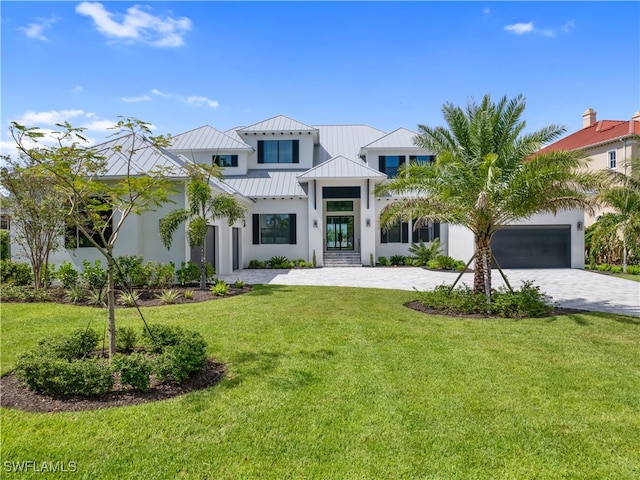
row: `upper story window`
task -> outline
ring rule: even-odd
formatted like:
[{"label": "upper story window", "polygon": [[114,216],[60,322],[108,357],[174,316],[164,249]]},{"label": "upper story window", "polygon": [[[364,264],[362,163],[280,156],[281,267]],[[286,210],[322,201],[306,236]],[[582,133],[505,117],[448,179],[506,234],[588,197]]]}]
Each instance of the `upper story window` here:
[{"label": "upper story window", "polygon": [[616,169],[617,167],[616,150],[612,150],[607,153],[608,157],[608,168],[611,169]]},{"label": "upper story window", "polygon": [[430,164],[434,162],[435,160],[435,156],[433,155],[413,155],[411,156],[410,157],[410,162],[415,163],[413,162],[420,164]]},{"label": "upper story window", "polygon": [[406,157],[404,156],[379,156],[379,171],[385,174],[390,177],[395,177],[397,174],[400,166],[405,163]]},{"label": "upper story window", "polygon": [[299,163],[299,140],[266,140],[264,141],[258,141],[258,163]]},{"label": "upper story window", "polygon": [[214,164],[218,165],[220,167],[238,167],[238,155],[214,155],[212,160]]}]

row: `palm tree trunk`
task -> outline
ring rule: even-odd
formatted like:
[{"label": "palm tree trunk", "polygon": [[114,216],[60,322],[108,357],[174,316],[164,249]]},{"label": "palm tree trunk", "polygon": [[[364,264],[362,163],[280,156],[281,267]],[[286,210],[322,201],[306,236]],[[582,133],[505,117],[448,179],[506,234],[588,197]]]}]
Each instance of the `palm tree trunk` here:
[{"label": "palm tree trunk", "polygon": [[473,291],[477,294],[489,294],[491,287],[491,260],[492,256],[491,247],[491,237],[486,234],[476,235],[475,241],[476,245],[474,279]]}]

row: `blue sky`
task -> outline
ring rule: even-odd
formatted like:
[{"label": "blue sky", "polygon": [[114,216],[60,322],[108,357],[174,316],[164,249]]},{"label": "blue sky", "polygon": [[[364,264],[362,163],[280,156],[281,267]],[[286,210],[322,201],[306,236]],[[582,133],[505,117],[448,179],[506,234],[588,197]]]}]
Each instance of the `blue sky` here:
[{"label": "blue sky", "polygon": [[87,128],[86,135],[94,141],[105,139],[105,128],[121,116],[132,116],[152,123],[156,132],[176,134],[207,124],[222,130],[255,123],[281,113],[308,124],[367,124],[389,132],[401,126],[415,131],[418,124],[443,125],[441,106],[446,102],[462,105],[489,92],[494,98],[523,94],[528,100],[524,118],[530,131],[553,123],[566,126],[570,132],[581,128],[581,115],[589,106],[598,112],[598,119],[628,120],[640,107],[640,2],[205,2],[21,2],[1,1],[1,119],[3,152],[11,143],[7,130],[11,120],[48,129],[61,120]]}]

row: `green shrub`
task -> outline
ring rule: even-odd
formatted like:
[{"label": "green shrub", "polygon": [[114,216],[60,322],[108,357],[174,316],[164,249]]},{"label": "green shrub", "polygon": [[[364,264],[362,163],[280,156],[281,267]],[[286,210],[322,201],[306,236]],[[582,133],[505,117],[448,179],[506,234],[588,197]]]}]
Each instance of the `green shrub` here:
[{"label": "green shrub", "polygon": [[180,335],[177,342],[173,345],[166,347],[162,353],[157,359],[154,371],[158,378],[163,382],[170,381],[178,383],[203,370],[206,360],[206,343],[201,335],[197,332],[185,330]]},{"label": "green shrub", "polygon": [[116,327],[116,351],[119,352],[126,352],[124,353],[132,352],[138,340],[138,336],[135,330],[131,327]]},{"label": "green shrub", "polygon": [[180,293],[176,290],[170,290],[165,289],[155,296],[159,299],[165,304],[175,304],[180,295]]},{"label": "green shrub", "polygon": [[628,265],[627,268],[627,274],[634,275],[640,275],[640,265]]},{"label": "green shrub", "polygon": [[114,370],[120,373],[120,380],[123,385],[128,385],[136,390],[145,391],[149,390],[150,386],[150,376],[152,372],[152,363],[147,355],[140,353],[133,353],[129,355],[116,354],[113,358],[112,365]]},{"label": "green shrub", "polygon": [[78,285],[73,285],[65,290],[65,299],[73,303],[82,302],[86,296],[86,292],[84,288]]},{"label": "green shrub", "polygon": [[113,388],[113,373],[107,359],[95,358],[75,359],[71,361],[51,355],[49,350],[39,347],[17,357],[15,373],[21,379],[33,390],[43,394],[56,395],[104,395]]},{"label": "green shrub", "polygon": [[438,255],[442,248],[441,241],[437,239],[432,242],[425,244],[422,240],[417,244],[413,244],[409,247],[409,251],[415,258],[414,264],[417,266],[426,266],[430,260],[434,258]]},{"label": "green shrub", "polygon": [[183,297],[188,300],[194,299],[193,298],[194,292],[192,291],[194,290],[185,290],[183,293]]},{"label": "green shrub", "polygon": [[165,264],[159,263],[154,263],[153,274],[153,285],[157,287],[163,288],[167,288],[173,285],[176,274],[175,271],[175,266],[173,262],[170,262]]},{"label": "green shrub", "polygon": [[269,268],[276,269],[286,268],[290,268],[290,262],[286,256],[274,256],[269,259],[266,263]]},{"label": "green shrub", "polygon": [[223,296],[227,294],[228,294],[230,288],[228,284],[221,280],[220,281],[216,281],[210,288],[211,292],[218,296]]},{"label": "green shrub", "polygon": [[598,271],[610,271],[612,266],[606,263],[602,263],[604,264],[600,264],[596,265],[595,269]]},{"label": "green shrub", "polygon": [[149,285],[149,275],[143,265],[143,257],[136,255],[124,255],[118,257],[115,259],[117,266],[115,269],[114,280],[116,287],[141,287]]},{"label": "green shrub", "polygon": [[8,260],[10,255],[10,238],[8,230],[2,229],[0,232],[0,260]]},{"label": "green shrub", "polygon": [[79,276],[79,272],[75,269],[72,263],[65,260],[59,267],[54,276],[59,280],[61,284],[64,289],[70,289],[77,286]]},{"label": "green shrub", "polygon": [[89,291],[87,299],[88,299],[89,304],[96,306],[102,307],[106,306],[106,303],[103,289],[94,289]]},{"label": "green shrub", "polygon": [[99,334],[91,328],[84,328],[82,329],[76,329],[67,336],[62,335],[43,339],[38,344],[38,348],[49,353],[52,356],[69,361],[88,357],[95,349],[100,338]]},{"label": "green shrub", "polygon": [[81,280],[86,286],[92,290],[101,290],[106,285],[107,279],[107,274],[106,270],[102,268],[100,260],[96,260],[92,266],[89,261],[85,260],[83,262],[83,271],[81,275]]},{"label": "green shrub", "polygon": [[413,266],[415,261],[415,259],[411,257],[405,257],[404,264],[404,265],[409,266]]},{"label": "green shrub", "polygon": [[242,280],[239,279],[234,282],[234,288],[241,289],[245,287],[245,282]]},{"label": "green shrub", "polygon": [[18,286],[11,283],[0,283],[0,301],[9,301],[26,303],[29,302],[45,302],[51,300],[51,295],[48,290],[40,289],[37,290],[30,286]]},{"label": "green shrub", "polygon": [[198,265],[191,261],[189,261],[186,263],[183,261],[180,268],[175,271],[175,274],[180,285],[183,286],[194,283],[198,283],[200,278],[200,271]]},{"label": "green shrub", "polygon": [[401,255],[394,255],[392,256],[391,256],[389,261],[392,266],[395,266],[404,265],[405,260],[405,256]]},{"label": "green shrub", "polygon": [[136,305],[140,298],[140,293],[136,291],[124,291],[119,294],[118,299],[118,303],[128,307],[132,307]]},{"label": "green shrub", "polygon": [[146,346],[150,347],[150,349],[157,352],[160,351],[166,347],[176,345],[183,334],[184,333],[182,328],[178,326],[167,325],[163,324],[151,324],[143,329],[142,338]]},{"label": "green shrub", "polygon": [[616,265],[611,265],[610,270],[610,272],[615,274],[616,273],[621,273],[622,271],[622,266]]},{"label": "green shrub", "polygon": [[389,264],[389,262],[387,258],[383,256],[379,256],[378,259],[378,263],[382,266],[388,266]]},{"label": "green shrub", "polygon": [[0,283],[4,284],[7,283],[11,283],[17,286],[25,286],[33,284],[33,277],[31,268],[29,264],[25,263],[14,262],[8,259],[6,260],[0,260]]},{"label": "green shrub", "polygon": [[465,268],[465,263],[459,260],[456,260],[449,256],[441,255],[436,255],[435,257],[427,262],[427,268],[435,270],[461,270]]},{"label": "green shrub", "polygon": [[456,288],[449,293],[450,286],[440,285],[431,291],[421,292],[418,300],[424,307],[441,311],[445,313],[462,314],[479,314],[486,315],[488,309],[491,314],[508,318],[539,317],[548,314],[551,308],[546,302],[544,294],[530,282],[523,282],[521,289],[511,292],[502,287],[497,290],[492,290],[491,299],[491,304],[487,306],[487,300],[485,294],[474,294],[473,290],[466,285]]},{"label": "green shrub", "polygon": [[249,261],[247,268],[252,269],[261,269],[265,268],[265,262],[258,260],[254,260],[256,259]]}]

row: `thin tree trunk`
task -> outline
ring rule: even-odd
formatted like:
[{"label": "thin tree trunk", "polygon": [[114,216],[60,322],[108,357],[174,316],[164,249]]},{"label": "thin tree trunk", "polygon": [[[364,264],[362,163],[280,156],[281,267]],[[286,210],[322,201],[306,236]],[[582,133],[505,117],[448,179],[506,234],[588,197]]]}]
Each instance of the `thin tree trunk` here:
[{"label": "thin tree trunk", "polygon": [[206,237],[205,239],[202,246],[201,247],[201,265],[200,286],[200,290],[206,290],[206,279],[207,281],[206,274]]},{"label": "thin tree trunk", "polygon": [[107,294],[108,314],[109,336],[109,358],[112,359],[116,352],[116,333],[115,310],[115,283],[114,279],[115,261],[111,249],[108,249],[107,262],[108,263],[107,270]]}]

